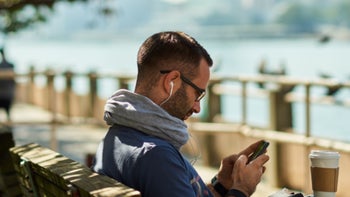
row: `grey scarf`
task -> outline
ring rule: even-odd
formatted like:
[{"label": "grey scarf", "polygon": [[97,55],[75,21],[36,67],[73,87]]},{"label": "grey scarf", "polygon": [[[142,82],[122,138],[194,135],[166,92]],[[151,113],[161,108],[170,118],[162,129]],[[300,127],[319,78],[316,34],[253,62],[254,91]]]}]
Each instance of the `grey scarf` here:
[{"label": "grey scarf", "polygon": [[133,93],[127,90],[118,90],[108,99],[104,109],[104,119],[108,125],[118,124],[136,129],[150,135],[158,137],[168,141],[178,149],[188,141],[189,135],[187,131],[187,127],[184,121],[172,116],[148,98],[138,94]]}]

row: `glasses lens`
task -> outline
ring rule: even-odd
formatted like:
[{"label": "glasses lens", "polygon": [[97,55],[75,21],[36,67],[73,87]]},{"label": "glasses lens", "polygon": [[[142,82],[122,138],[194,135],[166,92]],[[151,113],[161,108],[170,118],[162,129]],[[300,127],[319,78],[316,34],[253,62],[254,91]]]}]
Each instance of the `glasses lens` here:
[{"label": "glasses lens", "polygon": [[195,89],[199,94],[199,95],[195,101],[199,102],[197,101],[199,101],[205,96],[206,92],[205,90],[200,88],[196,85],[190,80],[182,75],[181,74],[181,79],[186,83]]},{"label": "glasses lens", "polygon": [[200,95],[196,100],[196,101],[200,101],[206,94],[206,92],[204,90],[203,93],[202,91]]}]

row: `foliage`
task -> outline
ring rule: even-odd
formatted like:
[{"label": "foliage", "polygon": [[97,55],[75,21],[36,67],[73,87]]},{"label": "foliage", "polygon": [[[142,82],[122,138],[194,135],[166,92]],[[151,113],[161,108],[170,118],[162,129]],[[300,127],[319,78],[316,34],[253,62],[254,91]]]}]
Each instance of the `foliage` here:
[{"label": "foliage", "polygon": [[317,21],[318,18],[319,20],[319,15],[317,12],[317,10],[310,6],[306,6],[299,3],[295,3],[290,5],[284,13],[278,18],[278,22],[288,25],[293,28],[297,31],[308,32],[313,30],[316,25]]},{"label": "foliage", "polygon": [[350,27],[350,2],[345,0],[337,3],[326,3],[315,6],[311,4],[302,3],[298,2],[289,4],[287,8],[277,19],[278,22],[284,24],[289,25],[293,29],[300,32],[311,32],[315,30],[317,26],[324,25],[329,25],[338,26],[340,25]]},{"label": "foliage", "polygon": [[49,12],[52,12],[54,7],[55,3],[65,1],[69,2],[82,1],[88,1],[86,0],[0,0],[0,32],[7,34],[19,31],[39,22],[46,22]]}]

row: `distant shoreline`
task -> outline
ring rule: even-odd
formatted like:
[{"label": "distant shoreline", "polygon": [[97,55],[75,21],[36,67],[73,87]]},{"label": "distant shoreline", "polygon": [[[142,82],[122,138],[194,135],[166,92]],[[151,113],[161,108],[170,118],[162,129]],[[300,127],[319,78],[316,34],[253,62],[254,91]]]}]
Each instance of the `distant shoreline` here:
[{"label": "distant shoreline", "polygon": [[[299,32],[288,27],[280,25],[241,25],[237,26],[224,26],[192,27],[177,29],[172,29],[174,30],[183,31],[198,39],[215,40],[224,40],[247,39],[290,39],[311,38],[322,39],[325,35],[331,39],[342,40],[350,40],[350,30],[346,28],[329,28],[325,30],[320,30],[314,33]],[[98,41],[105,40],[118,40],[131,39],[144,40],[144,38],[156,32],[165,30],[160,30],[154,27],[150,27],[148,28],[113,31],[114,30],[81,30],[74,33],[50,34],[42,32],[37,32],[27,31],[12,35],[9,35],[7,39],[21,39],[60,40],[94,40]]]}]

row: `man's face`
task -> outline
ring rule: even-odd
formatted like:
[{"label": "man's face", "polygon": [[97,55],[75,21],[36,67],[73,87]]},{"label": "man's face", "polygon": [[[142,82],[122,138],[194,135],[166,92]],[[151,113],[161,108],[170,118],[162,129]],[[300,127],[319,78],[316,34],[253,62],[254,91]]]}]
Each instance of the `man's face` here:
[{"label": "man's face", "polygon": [[[163,106],[164,109],[173,116],[174,116],[182,120],[186,120],[194,113],[200,113],[200,102],[195,100],[198,98],[199,94],[193,87],[189,85],[182,81],[181,88],[177,90]],[[203,58],[200,63],[198,76],[192,80],[192,83],[202,89],[206,89],[209,79],[210,75],[209,66]]]},{"label": "man's face", "polygon": [[184,84],[182,84],[180,88],[181,89],[178,89],[173,96],[171,96],[169,100],[163,105],[163,108],[171,115],[183,120],[186,114],[187,114],[190,107],[190,103],[188,101],[188,97],[186,93],[186,88]]}]

